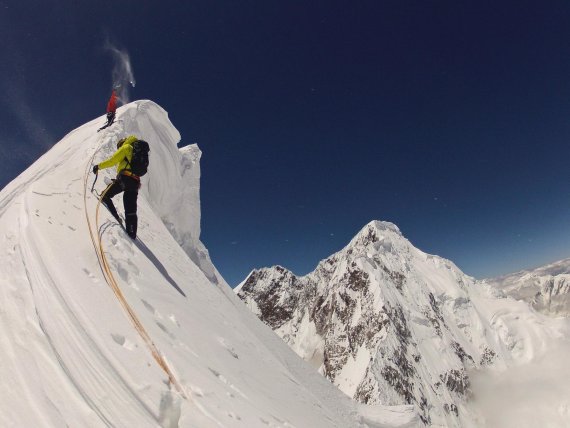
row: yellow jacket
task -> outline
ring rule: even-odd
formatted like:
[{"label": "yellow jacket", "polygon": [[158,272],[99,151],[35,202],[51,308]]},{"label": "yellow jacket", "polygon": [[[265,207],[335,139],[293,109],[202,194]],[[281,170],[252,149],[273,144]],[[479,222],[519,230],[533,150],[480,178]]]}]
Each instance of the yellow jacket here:
[{"label": "yellow jacket", "polygon": [[117,174],[126,169],[130,169],[130,162],[132,158],[133,151],[132,144],[139,139],[135,135],[131,135],[126,138],[124,142],[118,150],[108,159],[102,162],[98,165],[99,169],[103,169],[111,167],[117,164]]}]

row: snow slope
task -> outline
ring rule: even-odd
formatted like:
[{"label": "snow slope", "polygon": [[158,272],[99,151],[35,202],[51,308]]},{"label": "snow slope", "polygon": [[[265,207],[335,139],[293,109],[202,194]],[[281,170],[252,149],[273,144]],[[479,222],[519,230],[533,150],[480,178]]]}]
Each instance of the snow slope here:
[{"label": "snow slope", "polygon": [[[478,410],[490,408],[484,404],[474,409],[470,402],[483,391],[489,396],[489,391],[478,383],[474,390],[471,379],[484,370],[496,374],[541,358],[555,347],[568,343],[568,320],[553,320],[532,311],[526,303],[507,298],[499,291],[464,274],[451,261],[425,253],[413,246],[393,223],[374,221],[364,227],[345,248],[324,260],[309,275],[298,277],[281,266],[256,270],[235,290],[255,314],[274,330],[300,356],[309,362],[349,396],[363,403],[412,404],[424,425],[451,427],[481,426],[490,419]],[[544,405],[555,418],[563,418],[570,405],[570,388],[559,380],[551,378],[553,385],[567,391]],[[556,368],[560,374],[569,372],[563,365]],[[488,426],[507,426],[503,419],[500,424]]]},{"label": "snow slope", "polygon": [[549,315],[558,316],[570,317],[570,259],[566,259],[541,267],[534,269],[526,270],[504,276],[486,280],[487,283],[502,290],[507,294],[518,300],[523,300],[531,304],[536,310]]},{"label": "snow slope", "polygon": [[[243,305],[217,272],[200,240],[199,181],[199,149],[195,146],[179,150],[176,145],[180,138],[164,110],[150,101],[138,101],[118,109],[118,123],[98,134],[96,130],[104,121],[103,116],[74,130],[0,192],[0,379],[0,426],[37,427],[134,427],[360,427],[415,426],[415,417],[409,406],[400,408],[362,407],[351,401],[309,367]],[[116,139],[134,133],[151,144],[151,164],[139,197],[139,240],[131,241],[103,208],[99,214],[99,230],[95,230],[97,198],[89,192],[94,176],[90,172],[92,155],[98,163],[113,152]],[[88,227],[88,218],[96,244],[99,233],[110,270],[120,289],[113,291],[106,281]],[[114,172],[103,170],[96,187],[100,192]],[[181,389],[168,382],[168,376],[157,362],[162,359]],[[116,197],[116,205],[122,213],[121,197]],[[160,355],[152,356],[153,346]]]}]

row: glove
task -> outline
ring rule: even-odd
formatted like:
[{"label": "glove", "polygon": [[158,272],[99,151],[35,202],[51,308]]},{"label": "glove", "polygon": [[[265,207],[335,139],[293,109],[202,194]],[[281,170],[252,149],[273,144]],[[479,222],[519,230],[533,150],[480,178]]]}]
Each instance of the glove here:
[{"label": "glove", "polygon": [[94,174],[97,174],[98,172],[99,167],[98,165],[94,165],[93,168],[93,170],[92,170]]}]

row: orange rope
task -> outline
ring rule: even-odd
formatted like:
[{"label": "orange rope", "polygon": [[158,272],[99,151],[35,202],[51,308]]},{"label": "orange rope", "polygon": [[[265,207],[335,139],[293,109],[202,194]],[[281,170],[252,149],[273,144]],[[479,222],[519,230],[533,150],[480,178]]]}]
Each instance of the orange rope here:
[{"label": "orange rope", "polygon": [[[102,243],[102,232],[98,234],[98,239],[96,243],[87,209],[87,183],[89,174],[89,170],[96,154],[100,148],[94,152],[87,165],[84,180],[84,201],[85,213],[91,239],[97,255],[98,261],[106,281],[113,291],[137,331],[148,347],[153,357],[157,363],[167,375],[170,383],[174,385],[183,398],[188,399],[182,387],[170,369],[159,350],[138,318],[135,312],[127,302],[110,268]],[[111,186],[111,183],[101,195],[98,200],[95,217],[96,223],[96,230],[99,230],[99,209],[103,198]]]}]

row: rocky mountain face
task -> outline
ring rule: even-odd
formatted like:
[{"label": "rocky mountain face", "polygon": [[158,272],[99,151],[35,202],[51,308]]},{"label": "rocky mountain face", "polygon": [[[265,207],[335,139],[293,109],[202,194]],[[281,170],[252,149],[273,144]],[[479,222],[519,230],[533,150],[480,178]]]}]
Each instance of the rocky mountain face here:
[{"label": "rocky mountain face", "polygon": [[505,337],[510,337],[508,333],[498,331],[496,318],[493,322],[480,308],[488,300],[501,299],[500,292],[463,274],[452,262],[420,251],[404,238],[397,227],[391,223],[374,221],[365,226],[345,248],[321,262],[313,273],[300,277],[280,266],[253,271],[236,290],[239,296],[261,320],[269,326],[304,359],[308,361],[346,394],[364,404],[414,404],[422,423],[432,426],[465,426],[463,421],[470,419],[470,410],[465,403],[470,394],[470,370],[490,365],[502,366],[514,344],[505,345]]},{"label": "rocky mountain face", "polygon": [[536,310],[547,315],[556,316],[570,317],[570,259],[566,259],[532,270],[527,270],[496,278],[487,280],[485,282],[503,291],[508,295],[518,300],[522,300],[528,302]]}]

